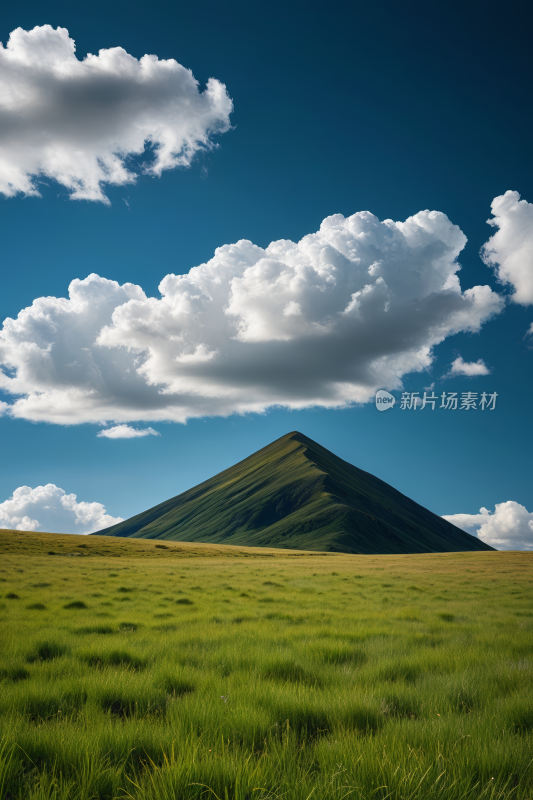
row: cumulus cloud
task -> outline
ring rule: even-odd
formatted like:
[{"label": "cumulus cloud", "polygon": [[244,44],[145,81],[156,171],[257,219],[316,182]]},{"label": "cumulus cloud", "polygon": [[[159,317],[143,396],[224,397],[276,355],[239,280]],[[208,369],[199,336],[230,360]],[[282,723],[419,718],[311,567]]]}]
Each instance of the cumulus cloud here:
[{"label": "cumulus cloud", "polygon": [[466,376],[468,377],[483,376],[490,374],[490,371],[481,358],[476,362],[465,362],[460,355],[452,363],[450,370],[447,374],[449,376]]},{"label": "cumulus cloud", "polygon": [[173,59],[160,60],[154,55],[145,55],[139,61],[120,47],[100,50],[97,56],[90,54],[81,61],[75,56],[75,44],[66,29],[45,25],[29,31],[19,28],[13,31],[5,48],[0,43],[0,192],[8,196],[18,194],[39,195],[35,177],[42,176],[56,180],[68,189],[72,198],[108,202],[102,187],[106,184],[121,185],[134,182],[136,176],[127,165],[128,156],[141,156],[148,144],[154,159],[145,165],[144,172],[158,176],[165,170],[189,165],[198,150],[212,147],[212,135],[228,131],[232,103],[224,85],[211,77],[202,93],[192,73]]},{"label": "cumulus cloud", "polygon": [[1,417],[8,414],[10,410],[10,406],[9,404],[2,401],[0,401],[0,417]]},{"label": "cumulus cloud", "polygon": [[35,531],[39,529],[49,532],[86,534],[94,532],[122,521],[121,517],[113,517],[107,514],[103,505],[96,502],[78,502],[75,494],[66,494],[64,490],[53,484],[32,488],[28,486],[18,487],[9,499],[0,504],[0,528]]},{"label": "cumulus cloud", "polygon": [[459,331],[478,331],[484,321],[501,310],[504,301],[486,285],[460,291],[457,258],[467,238],[442,212],[422,211],[404,222],[380,221],[367,211],[346,218],[339,214],[326,218],[318,231],[296,243],[286,240],[274,241],[265,249],[245,240],[217,249],[213,258],[184,275],[166,275],[159,287],[161,298],[147,297],[138,285],[117,283],[94,274],[70,284],[69,298],[41,297],[14,319],[6,318],[0,336],[0,389],[17,397],[9,410],[14,417],[65,424],[102,421],[169,420],[184,422],[187,418],[261,411],[276,405],[296,409],[314,406],[334,407],[370,401],[378,388],[401,389],[404,374],[426,370],[432,362],[434,346]]},{"label": "cumulus cloud", "polygon": [[494,269],[498,280],[513,287],[514,291],[512,298],[514,302],[524,305],[533,304],[533,204],[521,199],[517,191],[508,191],[503,195],[495,198],[491,205],[493,218],[488,220],[488,224],[498,229],[482,248],[481,254],[485,263]]},{"label": "cumulus cloud", "polygon": [[143,429],[137,429],[125,424],[121,424],[113,427],[102,430],[96,435],[99,437],[113,439],[124,439],[144,437],[151,435],[158,436],[162,434],[150,427]]},{"label": "cumulus cloud", "polygon": [[461,514],[447,515],[443,518],[465,531],[474,535],[491,546],[501,550],[533,550],[533,513],[528,511],[524,506],[514,501],[508,501],[496,505],[493,514],[483,506],[478,514]]}]

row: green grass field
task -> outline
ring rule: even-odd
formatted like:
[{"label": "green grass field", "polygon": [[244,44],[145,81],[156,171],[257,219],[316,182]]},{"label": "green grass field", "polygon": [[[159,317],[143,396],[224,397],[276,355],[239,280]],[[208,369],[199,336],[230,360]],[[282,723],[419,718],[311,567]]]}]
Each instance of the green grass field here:
[{"label": "green grass field", "polygon": [[533,796],[533,553],[490,552],[389,556],[316,554],[179,543],[0,531],[0,800],[88,800],[92,798],[134,798],[138,800],[184,800],[201,797],[228,800],[363,798],[370,800],[430,798],[480,798],[524,800]]}]

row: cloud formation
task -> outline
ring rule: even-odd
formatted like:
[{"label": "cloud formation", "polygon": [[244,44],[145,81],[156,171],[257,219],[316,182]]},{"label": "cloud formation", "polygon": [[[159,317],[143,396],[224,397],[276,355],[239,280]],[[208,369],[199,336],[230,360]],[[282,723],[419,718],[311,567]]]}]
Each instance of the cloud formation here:
[{"label": "cloud formation", "polygon": [[153,160],[144,166],[145,173],[159,176],[165,170],[189,165],[198,150],[212,147],[212,135],[228,131],[232,103],[224,85],[211,77],[202,93],[192,73],[173,59],[160,60],[154,55],[145,55],[139,61],[120,47],[100,50],[97,56],[90,54],[81,61],[75,56],[75,44],[66,29],[45,25],[29,31],[18,28],[12,32],[5,48],[0,43],[0,192],[9,197],[20,193],[40,196],[35,179],[40,176],[56,180],[68,189],[72,198],[108,202],[102,187],[106,184],[122,185],[135,182],[136,175],[126,165],[129,156],[141,156],[147,144],[153,151]]},{"label": "cloud formation", "polygon": [[452,363],[448,376],[468,376],[466,377],[482,376],[490,374],[490,371],[481,358],[476,362],[465,362],[461,356],[458,356]]},{"label": "cloud formation", "polygon": [[112,439],[124,439],[144,437],[151,435],[156,436],[162,435],[151,427],[143,429],[137,429],[125,424],[121,424],[113,427],[102,430],[97,434],[97,437]]},{"label": "cloud formation", "polygon": [[404,374],[423,371],[432,363],[434,346],[459,331],[478,331],[485,320],[502,310],[504,300],[486,285],[460,291],[457,258],[467,238],[442,212],[422,211],[404,222],[380,221],[367,211],[346,218],[339,214],[326,218],[317,232],[304,237],[298,244],[287,240],[274,241],[265,250],[245,240],[218,248],[213,258],[184,275],[167,275],[160,284],[161,299],[147,297],[138,285],[117,283],[95,275],[71,281],[68,298],[40,297],[14,319],[7,318],[0,333],[0,390],[18,396],[9,410],[14,417],[65,424],[108,421],[169,420],[184,422],[187,418],[262,411],[275,405],[296,409],[314,406],[335,407],[370,401],[378,388],[401,389]]},{"label": "cloud formation", "polygon": [[488,220],[488,224],[498,229],[482,248],[481,254],[484,262],[495,270],[498,280],[513,287],[512,301],[524,305],[533,304],[533,204],[521,199],[517,191],[508,191],[503,195],[495,198],[491,205],[493,218]]},{"label": "cloud formation", "polygon": [[533,513],[528,511],[524,506],[514,501],[508,501],[496,505],[493,513],[482,506],[478,515],[462,514],[447,515],[443,518],[460,528],[476,536],[486,543],[500,550],[533,550]]},{"label": "cloud formation", "polygon": [[0,528],[34,531],[38,529],[49,532],[88,534],[122,521],[121,517],[113,517],[107,514],[103,505],[96,502],[77,502],[75,494],[66,494],[64,490],[53,484],[32,488],[28,486],[18,487],[9,499],[0,504]]}]

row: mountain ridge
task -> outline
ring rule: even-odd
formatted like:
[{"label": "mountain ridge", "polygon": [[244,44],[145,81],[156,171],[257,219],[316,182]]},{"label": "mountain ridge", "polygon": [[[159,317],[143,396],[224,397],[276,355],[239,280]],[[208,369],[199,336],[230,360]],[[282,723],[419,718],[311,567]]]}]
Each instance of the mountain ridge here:
[{"label": "mountain ridge", "polygon": [[493,549],[415,502],[381,480],[336,456],[321,445],[294,430],[204,482],[140,514],[97,533],[101,535],[197,542],[355,553],[393,553],[446,552]]}]

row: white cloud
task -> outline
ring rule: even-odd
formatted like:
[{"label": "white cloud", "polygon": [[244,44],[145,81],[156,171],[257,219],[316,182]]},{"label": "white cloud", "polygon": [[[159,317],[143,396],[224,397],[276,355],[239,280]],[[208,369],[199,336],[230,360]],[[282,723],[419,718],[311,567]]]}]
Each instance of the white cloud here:
[{"label": "white cloud", "polygon": [[511,285],[514,290],[513,301],[523,305],[533,304],[533,204],[521,199],[517,191],[508,191],[503,195],[495,198],[491,205],[493,217],[487,222],[498,230],[483,246],[481,254],[484,261],[488,266],[493,267],[498,278],[502,283]]},{"label": "white cloud", "polygon": [[96,502],[77,502],[75,494],[66,494],[64,490],[53,484],[33,488],[26,486],[18,487],[9,499],[0,504],[0,528],[23,530],[41,530],[49,532],[86,534],[94,532],[122,521],[121,517],[113,517],[107,514],[103,505]]},{"label": "white cloud", "polygon": [[45,25],[29,31],[19,28],[13,31],[5,48],[0,43],[0,191],[9,197],[17,194],[40,195],[34,177],[41,176],[56,180],[70,191],[72,198],[108,202],[102,188],[104,184],[121,185],[134,182],[136,175],[126,166],[128,156],[142,155],[146,144],[153,148],[153,161],[145,165],[144,172],[158,176],[165,170],[189,165],[198,150],[212,147],[211,135],[228,130],[232,103],[223,84],[211,77],[202,93],[192,73],[173,59],[160,60],[154,55],[145,55],[139,61],[120,47],[100,50],[97,56],[89,54],[82,62],[75,56],[75,44],[66,29]]},{"label": "white cloud", "polygon": [[447,515],[443,518],[460,528],[476,536],[486,543],[500,550],[533,550],[533,513],[528,511],[524,506],[514,501],[508,501],[496,505],[493,514],[487,508],[481,508],[479,514],[461,514]]},{"label": "white cloud", "polygon": [[96,436],[111,439],[124,439],[144,437],[151,435],[158,436],[162,435],[159,432],[150,427],[143,429],[136,429],[126,424],[123,424],[102,430]]},{"label": "white cloud", "polygon": [[459,355],[452,363],[448,376],[466,376],[468,377],[483,376],[490,374],[490,371],[487,367],[482,359],[480,359],[476,362],[465,362]]},{"label": "white cloud", "polygon": [[9,404],[2,401],[0,401],[0,417],[9,414],[10,409],[10,405]]},{"label": "white cloud", "polygon": [[319,230],[296,243],[285,240],[272,242],[265,250],[245,240],[218,248],[213,258],[184,275],[167,275],[160,284],[161,299],[147,297],[139,286],[117,283],[95,275],[70,283],[69,298],[41,297],[14,319],[6,319],[0,335],[0,363],[9,368],[0,375],[0,389],[17,397],[9,410],[14,417],[65,424],[108,421],[169,420],[184,422],[187,418],[261,411],[276,405],[297,409],[314,406],[333,407],[370,401],[378,388],[402,389],[402,375],[427,369],[433,361],[432,348],[458,331],[478,331],[483,322],[503,308],[503,299],[486,285],[461,291],[456,258],[466,243],[466,236],[440,212],[422,211],[404,222],[380,221],[368,211],[345,218],[340,214],[325,218]]}]

